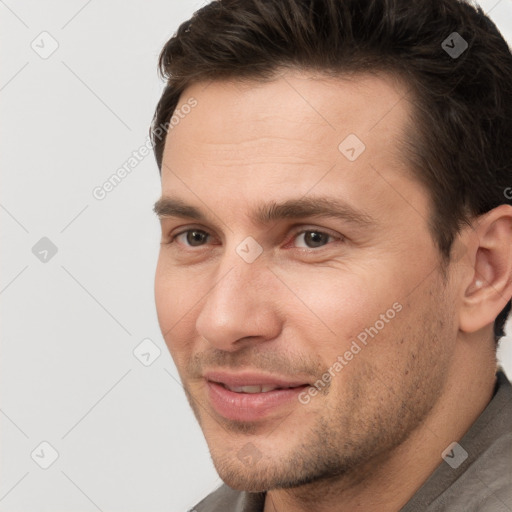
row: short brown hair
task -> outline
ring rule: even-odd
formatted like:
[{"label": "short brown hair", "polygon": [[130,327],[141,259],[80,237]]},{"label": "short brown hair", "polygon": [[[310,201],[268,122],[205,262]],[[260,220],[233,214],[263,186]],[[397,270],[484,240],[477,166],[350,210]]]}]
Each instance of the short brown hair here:
[{"label": "short brown hair", "polygon": [[[461,0],[221,0],[212,2],[194,13],[191,19],[183,23],[164,47],[159,58],[159,71],[167,83],[156,109],[150,132],[160,173],[165,142],[161,127],[168,123],[184,90],[193,83],[219,79],[268,80],[281,68],[312,70],[340,76],[348,72],[387,72],[401,76],[414,95],[415,129],[407,142],[407,153],[414,175],[429,191],[433,206],[429,227],[445,263],[449,260],[454,238],[464,223],[504,203],[511,204],[512,195],[504,192],[512,187],[512,57],[509,47],[495,25],[479,8]],[[504,327],[511,305],[510,301],[494,322],[494,332],[497,342],[504,333]],[[457,43],[463,51],[458,55],[450,50]]]}]

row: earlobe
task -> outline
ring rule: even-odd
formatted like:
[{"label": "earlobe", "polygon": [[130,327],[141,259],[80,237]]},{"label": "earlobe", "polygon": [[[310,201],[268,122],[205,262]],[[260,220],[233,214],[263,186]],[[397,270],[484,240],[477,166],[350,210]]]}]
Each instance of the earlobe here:
[{"label": "earlobe", "polygon": [[502,205],[477,218],[474,226],[475,242],[472,246],[473,251],[472,266],[473,278],[465,290],[460,310],[460,330],[467,333],[471,333],[493,324],[496,318],[509,301],[512,295],[512,205]]}]

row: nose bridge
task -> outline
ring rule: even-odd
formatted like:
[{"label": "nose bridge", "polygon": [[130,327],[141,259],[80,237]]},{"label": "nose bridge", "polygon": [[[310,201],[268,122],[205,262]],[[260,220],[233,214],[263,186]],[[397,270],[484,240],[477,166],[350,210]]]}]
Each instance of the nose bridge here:
[{"label": "nose bridge", "polygon": [[248,250],[246,244],[240,244],[236,247],[227,248],[218,266],[214,281],[210,290],[205,297],[196,322],[196,327],[199,334],[218,347],[226,350],[239,339],[247,337],[263,337],[271,336],[276,326],[276,321],[272,313],[272,293],[270,289],[262,286],[265,271],[269,272],[265,262],[261,256],[251,261],[244,258],[245,253],[239,254],[240,248]]},{"label": "nose bridge", "polygon": [[250,286],[261,269],[253,265],[250,265],[241,260],[236,253],[234,257],[228,258],[220,265],[216,277],[215,284],[208,295],[207,300],[213,304],[217,303],[221,306],[224,303],[238,302],[247,301],[250,296]]},{"label": "nose bridge", "polygon": [[[251,263],[245,262],[234,249],[227,249],[222,261],[219,265],[214,286],[206,298],[205,310],[208,306],[212,308],[218,313],[233,311],[244,308],[255,299],[253,287],[255,283],[261,276],[265,268],[263,261],[259,259]],[[264,302],[264,297],[261,297],[258,303]]]}]

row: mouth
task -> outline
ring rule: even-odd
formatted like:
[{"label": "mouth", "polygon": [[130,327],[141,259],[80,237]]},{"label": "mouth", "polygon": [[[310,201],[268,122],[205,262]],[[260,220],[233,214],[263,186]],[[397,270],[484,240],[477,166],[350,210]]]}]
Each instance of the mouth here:
[{"label": "mouth", "polygon": [[265,393],[276,390],[291,389],[302,388],[308,385],[307,384],[295,386],[285,386],[287,387],[268,385],[257,385],[235,386],[230,386],[224,383],[220,382],[210,381],[222,386],[226,389],[233,392],[240,393],[252,394],[261,393]]},{"label": "mouth", "polygon": [[291,408],[300,406],[298,398],[299,394],[309,387],[309,383],[287,380],[264,375],[235,374],[206,374],[206,381],[209,401],[215,411],[224,418],[236,421],[252,421],[261,420],[267,417],[279,415],[288,412]]}]

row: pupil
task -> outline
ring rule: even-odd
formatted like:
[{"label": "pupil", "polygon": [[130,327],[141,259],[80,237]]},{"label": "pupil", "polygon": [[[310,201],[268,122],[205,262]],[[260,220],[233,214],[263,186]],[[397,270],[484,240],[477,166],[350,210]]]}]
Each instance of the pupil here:
[{"label": "pupil", "polygon": [[199,245],[204,241],[205,233],[198,231],[193,230],[188,233],[187,237],[187,241],[191,246],[198,245]]},{"label": "pupil", "polygon": [[325,239],[324,241],[326,234],[310,231],[305,233],[305,240],[307,245],[311,245],[314,247],[316,247],[323,244],[321,243],[325,241]]}]

